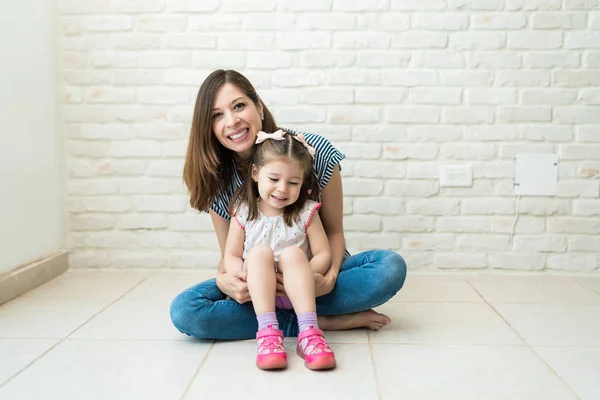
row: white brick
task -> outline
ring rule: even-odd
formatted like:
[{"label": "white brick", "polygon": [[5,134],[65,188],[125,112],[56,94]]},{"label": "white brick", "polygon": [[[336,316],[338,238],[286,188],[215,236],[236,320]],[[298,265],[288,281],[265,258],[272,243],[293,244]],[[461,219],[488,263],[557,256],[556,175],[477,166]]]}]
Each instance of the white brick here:
[{"label": "white brick", "polygon": [[156,157],[162,155],[162,144],[151,141],[131,140],[133,141],[113,142],[110,147],[110,154],[116,157]]},{"label": "white brick", "polygon": [[257,53],[253,52],[247,54],[247,68],[268,69],[290,68],[294,66],[296,62],[295,56],[289,53],[267,52],[263,52]]},{"label": "white brick", "polygon": [[[296,20],[293,15],[283,14],[277,14],[277,18],[273,18],[273,13],[253,13],[245,15],[241,27],[231,27],[233,31],[273,31],[275,32],[288,30],[296,24]],[[218,26],[215,30],[219,30]]]},{"label": "white brick", "polygon": [[118,123],[110,124],[95,124],[92,123],[88,124],[81,124],[81,138],[86,139],[92,139],[96,140],[100,139],[121,140],[132,138],[132,130],[130,125]]},{"label": "white brick", "polygon": [[333,39],[333,47],[337,49],[384,49],[389,47],[390,41],[389,35],[377,32],[335,32]]},{"label": "white brick", "polygon": [[400,235],[394,235],[378,233],[362,233],[350,232],[345,235],[348,248],[354,252],[364,251],[375,248],[384,249],[400,249]]},{"label": "white brick", "polygon": [[344,180],[344,194],[348,196],[361,196],[359,195],[373,196],[377,195],[381,193],[383,188],[383,184],[381,180],[375,179],[359,179],[351,178]]},{"label": "white brick", "polygon": [[[600,113],[597,106],[560,106],[554,108],[555,121],[562,123],[574,123],[581,124],[600,123]],[[597,152],[595,157],[590,157],[597,160],[599,155]],[[598,152],[599,148],[594,150]]]},{"label": "white brick", "polygon": [[544,31],[533,31],[529,32],[512,32],[508,33],[508,38],[507,47],[517,49],[557,49],[561,47],[563,43],[563,37],[562,32]]},{"label": "white brick", "polygon": [[567,247],[565,237],[555,236],[514,236],[514,250],[519,253],[536,252],[565,252]]},{"label": "white brick", "polygon": [[[246,64],[246,53],[233,51],[195,51],[191,56],[191,67],[213,69],[220,68],[243,68]],[[176,67],[187,67],[187,65],[176,65]]]},{"label": "white brick", "polygon": [[62,52],[60,59],[63,68],[67,69],[86,68],[88,64],[88,57],[87,53],[77,52]]},{"label": "white brick", "polygon": [[104,157],[108,156],[110,144],[105,142],[90,142],[69,140],[66,143],[67,153],[74,156],[89,157],[95,158],[100,157]]},{"label": "white brick", "polygon": [[[296,21],[296,25],[299,30],[331,30],[335,31],[340,30],[346,30],[350,31],[355,29],[356,25],[356,19],[353,15],[335,14],[317,14],[313,13],[307,14],[302,13],[298,16]],[[254,14],[253,16],[247,18],[249,22],[254,21]],[[293,24],[288,21],[285,21],[287,26],[291,26]],[[272,19],[272,15],[267,14],[265,15]],[[286,29],[285,27],[280,29]]]},{"label": "white brick", "polygon": [[295,70],[279,71],[274,71],[271,75],[271,81],[274,86],[287,87],[310,86],[318,86],[325,82],[325,76],[320,71],[313,71],[299,70],[293,69]]},{"label": "white brick", "polygon": [[80,33],[80,18],[74,18],[60,17],[59,20],[60,33],[64,35],[76,35]]},{"label": "white brick", "polygon": [[106,71],[75,70],[70,71],[64,71],[63,73],[64,79],[67,84],[74,85],[89,85],[110,84],[110,74]]},{"label": "white brick", "polygon": [[448,4],[448,8],[452,9],[465,10],[498,10],[502,9],[504,5],[504,1],[500,0],[449,0]]},{"label": "white brick", "polygon": [[280,122],[288,123],[311,122],[325,122],[327,117],[325,109],[314,106],[304,106],[302,107],[280,107],[276,115],[276,120]]},{"label": "white brick", "polygon": [[[539,234],[545,232],[545,219],[543,218],[530,217],[520,215],[515,226],[514,232],[518,234]],[[492,226],[491,231],[501,233],[511,233],[515,217],[494,217],[492,220]]]},{"label": "white brick", "polygon": [[506,34],[499,32],[462,32],[458,33],[451,33],[449,37],[449,48],[464,50],[495,50],[504,47],[506,40]]},{"label": "white brick", "polygon": [[403,160],[407,159],[426,160],[435,159],[438,153],[438,148],[436,144],[414,144],[410,143],[401,145],[385,144],[383,148],[383,158],[386,159]]},{"label": "white brick", "polygon": [[191,14],[188,18],[189,29],[193,32],[200,31],[204,32],[225,31],[238,31],[242,25],[243,18],[242,15],[232,14],[218,14],[213,14],[196,16]]},{"label": "white brick", "polygon": [[140,70],[136,71],[115,71],[113,74],[113,83],[116,85],[153,85],[162,83],[163,77],[163,71],[147,71]]},{"label": "white brick", "polygon": [[293,0],[277,0],[277,7],[278,11],[329,11],[332,6],[332,0],[307,0],[300,2]]},{"label": "white brick", "polygon": [[[263,50],[265,51],[272,50],[276,41],[275,33],[243,32],[245,33],[220,33],[216,41],[216,46],[218,49],[233,50]],[[205,46],[197,46],[203,48],[210,48],[215,46],[209,46],[209,35],[198,35],[200,38],[205,37]],[[187,41],[182,44],[189,45],[193,44],[192,41]],[[187,46],[179,46],[182,47],[189,47]]]},{"label": "white brick", "polygon": [[570,201],[566,200],[553,200],[526,198],[520,199],[520,214],[530,214],[535,216],[568,215],[570,212]]},{"label": "white brick", "polygon": [[188,144],[187,140],[180,140],[178,141],[168,141],[164,143],[163,152],[163,156],[168,157],[179,157],[183,159],[183,155],[185,155],[187,150]]},{"label": "white brick", "polygon": [[598,258],[594,255],[580,254],[566,254],[564,255],[552,255],[548,257],[547,265],[549,269],[552,269],[566,271],[589,271],[596,270],[599,266]]},{"label": "white brick", "polygon": [[333,5],[333,11],[355,12],[376,11],[389,11],[389,0],[374,0],[367,2],[360,0],[334,0]]},{"label": "white brick", "polygon": [[388,217],[383,220],[383,228],[384,232],[430,232],[434,231],[435,225],[435,219],[431,217],[402,216],[404,217]]},{"label": "white brick", "polygon": [[584,67],[592,69],[595,68],[599,68],[600,66],[600,52],[588,52],[584,57]]},{"label": "white brick", "polygon": [[505,141],[514,139],[518,137],[518,130],[516,126],[510,125],[491,125],[489,126],[470,126],[466,128],[465,134],[465,138],[474,140],[493,141]]},{"label": "white brick", "polygon": [[515,104],[517,99],[517,93],[515,89],[479,88],[465,89],[465,101],[469,104]]},{"label": "white brick", "polygon": [[[594,13],[590,13],[590,28],[593,30],[600,30],[600,13],[596,12]],[[585,29],[585,18],[586,14],[580,13],[582,14],[573,14],[576,15],[580,15],[579,19],[583,19],[584,23],[581,29]],[[577,24],[580,25],[582,24]]]},{"label": "white brick", "polygon": [[439,217],[437,220],[436,230],[440,232],[458,232],[465,233],[490,232],[491,223],[489,217],[478,217],[460,216],[458,217]]},{"label": "white brick", "polygon": [[449,123],[472,124],[491,123],[494,121],[494,109],[490,107],[480,106],[457,106],[455,107],[445,107],[442,112],[442,123]]},{"label": "white brick", "polygon": [[479,179],[473,181],[473,185],[470,187],[444,188],[440,189],[440,195],[447,197],[457,197],[461,198],[479,196],[489,196],[493,194],[493,186],[491,180],[485,180]]},{"label": "white brick", "polygon": [[289,89],[281,89],[265,90],[261,90],[260,96],[263,101],[270,106],[285,105],[299,105],[299,93],[295,89],[291,88]]},{"label": "white brick", "polygon": [[145,214],[133,214],[120,216],[118,221],[117,228],[125,230],[136,230],[159,229],[163,229],[167,228],[167,220],[164,214],[153,214],[147,213]]},{"label": "white brick", "polygon": [[461,52],[442,50],[416,50],[412,52],[412,58],[410,64],[410,68],[436,68],[453,69],[464,68],[465,64],[465,55]]},{"label": "white brick", "polygon": [[413,27],[422,28],[428,30],[455,31],[458,30],[463,30],[467,28],[469,22],[468,15],[456,13],[428,13],[424,14],[418,14],[413,16]]},{"label": "white brick", "polygon": [[212,223],[208,214],[203,213],[199,215],[196,213],[185,213],[187,214],[173,215],[168,215],[168,226],[169,230],[174,231],[205,231],[210,232],[214,231]]},{"label": "white brick", "polygon": [[578,137],[580,141],[585,142],[600,142],[600,125],[580,125],[579,128],[579,133]]},{"label": "white brick", "polygon": [[411,31],[392,35],[391,36],[391,47],[396,48],[407,48],[411,49],[432,48],[445,48],[448,42],[447,33],[423,31]]},{"label": "white brick", "polygon": [[600,32],[566,32],[565,35],[565,47],[569,49],[581,49],[600,48]]},{"label": "white brick", "polygon": [[403,126],[382,126],[379,125],[375,126],[357,126],[353,127],[353,132],[352,139],[355,141],[362,141],[369,142],[374,140],[382,142],[399,142],[406,141],[407,137],[406,128]]},{"label": "white brick", "polygon": [[145,16],[137,19],[137,30],[141,32],[164,32],[168,33],[173,32],[180,32],[185,31],[187,22],[185,16]]},{"label": "white brick", "polygon": [[[404,180],[388,180],[385,184],[384,194],[387,196],[408,197],[408,196],[415,197],[430,197],[436,195],[439,191],[438,181],[426,181]],[[344,190],[346,195],[346,184],[344,184]]]},{"label": "white brick", "polygon": [[[136,68],[138,65],[137,57],[139,53],[132,51],[92,51],[89,55],[89,65],[98,68],[106,68],[110,67],[117,68]],[[148,53],[155,53],[157,52],[151,51]]]},{"label": "white brick", "polygon": [[119,197],[106,197],[102,197],[88,198],[83,199],[83,204],[86,210],[92,212],[125,212],[131,210],[131,202],[129,198]]},{"label": "white brick", "polygon": [[541,254],[526,254],[504,253],[496,253],[488,255],[488,265],[495,269],[518,270],[532,271],[537,270],[541,270],[544,268],[546,260],[546,256]]},{"label": "white brick", "polygon": [[407,172],[406,176],[411,179],[439,179],[439,167],[438,163],[434,162],[420,162],[418,163],[410,163],[407,167]]},{"label": "white brick", "polygon": [[312,51],[300,52],[300,65],[307,67],[348,67],[354,65],[356,57],[354,52],[346,51],[323,51],[316,50]]},{"label": "white brick", "polygon": [[483,235],[471,234],[469,235],[462,235],[458,237],[457,248],[460,250],[491,250],[495,251],[500,250],[507,250],[511,248],[509,235],[489,234]]},{"label": "white brick", "polygon": [[113,180],[102,180],[97,179],[93,180],[69,180],[67,184],[67,193],[70,195],[99,195],[114,194],[118,192],[118,187],[117,183]]},{"label": "white brick", "polygon": [[354,213],[366,214],[373,213],[371,214],[390,215],[398,215],[406,213],[403,201],[396,198],[379,197],[377,198],[357,198],[354,202]]},{"label": "white brick", "polygon": [[576,236],[578,235],[570,235],[568,239],[569,251],[580,251],[587,252],[600,253],[600,236],[594,235]]},{"label": "white brick", "polygon": [[401,11],[422,11],[443,10],[446,6],[446,0],[391,0],[391,9]]},{"label": "white brick", "polygon": [[577,97],[577,91],[570,89],[525,89],[522,94],[523,104],[545,104],[552,105],[573,104]]},{"label": "white brick", "polygon": [[156,254],[145,251],[143,252],[130,252],[114,254],[110,256],[112,262],[112,266],[116,268],[160,268],[167,267],[167,256],[163,254]]},{"label": "white brick", "polygon": [[586,234],[595,235],[600,234],[600,218],[555,217],[553,218],[548,218],[547,225],[548,232],[553,233],[580,234]]},{"label": "white brick", "polygon": [[80,19],[80,25],[83,30],[92,31],[92,32],[97,31],[103,32],[128,31],[132,30],[133,26],[133,20],[131,17],[117,16],[95,16],[93,17],[84,17]]},{"label": "white brick", "polygon": [[479,198],[481,199],[466,199],[461,202],[461,209],[463,214],[468,215],[511,215],[515,214],[515,200],[510,199]]},{"label": "white brick", "polygon": [[428,142],[450,142],[461,139],[463,133],[462,128],[458,127],[446,126],[410,126],[408,129],[408,140],[412,142],[419,142],[423,141]]},{"label": "white brick", "polygon": [[575,181],[563,180],[558,181],[557,197],[596,197],[600,196],[600,190],[599,183],[596,181],[583,180]]},{"label": "white brick", "polygon": [[349,215],[353,214],[354,210],[352,199],[348,197],[344,197],[343,204],[343,214],[345,215]]},{"label": "white brick", "polygon": [[524,153],[554,153],[554,147],[550,144],[528,145],[530,144],[516,144],[514,145],[500,145],[500,157],[504,159],[515,159],[517,154]]},{"label": "white brick", "polygon": [[138,211],[146,212],[182,212],[185,208],[185,204],[187,203],[187,199],[181,196],[138,196],[133,198],[133,202]]},{"label": "white brick", "polygon": [[85,91],[85,101],[88,103],[131,103],[135,101],[135,93],[134,89],[130,88],[115,88],[107,87],[99,88],[90,88]]},{"label": "white brick", "polygon": [[170,252],[167,262],[167,266],[170,268],[188,268],[196,270],[200,267],[212,271],[216,272],[216,268],[221,258],[221,254],[220,251],[201,251],[195,250],[189,253],[177,251],[175,252]]},{"label": "white brick", "polygon": [[[183,232],[157,231],[143,231],[136,234],[138,244],[143,248],[188,248],[190,245],[187,233]],[[198,243],[198,247],[205,248],[208,243],[216,242],[216,235],[212,234],[210,238],[206,237],[207,241]],[[219,243],[215,243],[217,247]]]},{"label": "white brick", "polygon": [[93,173],[97,175],[121,175],[125,176],[130,175],[142,175],[146,167],[146,161],[138,160],[105,160],[93,165]]},{"label": "white brick", "polygon": [[541,122],[552,121],[552,108],[548,106],[521,106],[502,106],[498,108],[498,122],[524,122],[528,121]]},{"label": "white brick", "polygon": [[573,140],[573,129],[571,126],[549,125],[535,125],[533,126],[527,126],[523,127],[522,138],[528,140],[560,142],[569,142]]},{"label": "white brick", "polygon": [[476,144],[454,143],[447,143],[442,146],[440,152],[440,159],[445,160],[451,159],[462,160],[488,160],[495,159],[497,151],[496,146],[489,144]]},{"label": "white brick", "polygon": [[546,69],[559,68],[563,69],[568,68],[577,68],[580,64],[580,55],[570,51],[552,51],[550,52],[529,52],[524,56],[525,66],[534,69]]},{"label": "white brick", "polygon": [[436,254],[434,266],[441,269],[469,269],[484,268],[488,266],[485,253],[479,253],[467,252],[459,253],[453,252],[451,253],[438,253]]},{"label": "white brick", "polygon": [[521,55],[517,53],[498,50],[491,52],[480,52],[468,53],[467,56],[468,64],[469,68],[476,68],[497,70],[504,69],[519,69],[522,65]]},{"label": "white brick", "polygon": [[369,144],[363,143],[341,143],[336,147],[350,159],[370,159],[379,158],[381,154],[381,145],[378,143]]},{"label": "white brick", "polygon": [[71,251],[69,253],[69,266],[74,269],[81,268],[104,268],[112,266],[112,263],[105,251],[97,250],[91,250],[79,251],[75,250],[75,252]]},{"label": "white brick", "polygon": [[415,123],[435,123],[440,121],[440,111],[438,107],[428,106],[389,106],[385,111],[386,121],[394,122]]},{"label": "white brick", "polygon": [[523,10],[527,11],[540,10],[559,10],[561,7],[562,0],[507,0],[506,8],[509,10]]},{"label": "white brick", "polygon": [[477,29],[504,30],[520,29],[526,26],[527,21],[524,15],[515,13],[498,13],[494,14],[481,14],[472,16],[471,21],[471,29]]},{"label": "white brick", "polygon": [[398,31],[408,30],[410,26],[410,15],[403,13],[366,13],[362,15],[358,15],[358,27],[371,30]]},{"label": "white brick", "polygon": [[399,67],[405,67],[408,63],[411,57],[411,54],[407,52],[385,51],[377,50],[360,50],[357,52],[358,56],[357,64],[359,67],[372,68]]},{"label": "white brick", "polygon": [[576,71],[553,71],[553,82],[556,86],[565,87],[583,87],[596,86],[600,85],[600,71],[588,70],[580,70]]},{"label": "white brick", "polygon": [[110,44],[112,49],[127,50],[139,50],[160,49],[162,46],[162,37],[158,34],[144,34],[138,33],[134,34],[128,33],[123,34],[112,34],[110,38]]},{"label": "white brick", "polygon": [[496,85],[502,87],[516,87],[539,86],[548,86],[550,82],[550,74],[546,71],[498,71],[496,74]]},{"label": "white brick", "polygon": [[71,215],[69,221],[69,228],[75,231],[85,231],[94,230],[92,231],[101,230],[112,229],[115,225],[117,219],[114,215],[92,214],[85,215]]},{"label": "white brick", "polygon": [[201,233],[188,233],[188,241],[190,246],[195,248],[206,249],[214,251],[219,249],[219,245],[218,242],[217,237],[214,232],[205,232]]},{"label": "white brick", "polygon": [[410,102],[416,104],[460,104],[461,100],[462,90],[455,88],[410,88]]},{"label": "white brick", "polygon": [[408,70],[404,70],[400,71],[382,71],[382,83],[387,86],[389,85],[396,86],[430,86],[438,84],[438,74],[434,71]]},{"label": "white brick", "polygon": [[301,102],[311,104],[337,104],[344,103],[348,104],[353,102],[353,90],[350,88],[310,88],[306,89],[301,89],[300,94],[300,98]]},{"label": "white brick", "polygon": [[550,13],[540,12],[532,15],[531,20],[531,24],[534,29],[561,29],[565,30],[576,29],[586,29],[587,17],[585,13],[566,13],[562,12],[556,13]]},{"label": "white brick", "polygon": [[411,215],[430,215],[434,216],[441,215],[455,215],[459,214],[459,200],[445,199],[423,199],[419,200],[407,200],[407,213]]},{"label": "white brick", "polygon": [[479,71],[440,71],[440,84],[447,86],[458,86],[462,87],[467,86],[490,86],[493,81],[493,74],[489,72]]},{"label": "white brick", "polygon": [[141,88],[137,90],[137,102],[140,104],[171,105],[180,104],[189,104],[190,100],[190,92],[184,89],[170,88]]},{"label": "white brick", "polygon": [[332,37],[330,33],[316,32],[285,32],[277,34],[276,43],[279,48],[283,50],[292,50],[315,49],[331,48]]},{"label": "white brick", "polygon": [[453,250],[455,246],[455,239],[454,235],[440,234],[428,234],[424,235],[413,234],[407,235],[402,239],[402,248],[411,250],[432,251],[446,251]]},{"label": "white brick", "polygon": [[436,254],[432,252],[416,251],[411,251],[403,250],[402,255],[407,265],[411,265],[411,270],[419,271],[417,270],[429,270],[434,264],[434,254]]},{"label": "white brick", "polygon": [[563,161],[558,166],[558,173],[559,181],[563,179],[572,179],[579,178],[578,171],[578,162],[573,162]]},{"label": "white brick", "polygon": [[169,181],[164,179],[139,178],[121,178],[118,184],[119,190],[121,194],[168,194],[170,191],[170,186]]},{"label": "white brick", "polygon": [[381,223],[381,217],[377,216],[369,215],[353,215],[349,216],[344,216],[344,228],[346,231],[365,232],[380,232],[382,224]]},{"label": "white brick", "polygon": [[600,105],[600,89],[583,89],[580,91],[579,98],[579,103],[585,104]]},{"label": "white brick", "polygon": [[220,10],[227,12],[246,12],[275,11],[277,2],[273,0],[221,0],[221,6]]},{"label": "white brick", "polygon": [[595,176],[600,175],[600,162],[583,162],[580,167],[579,173],[581,177],[590,178],[597,177]]},{"label": "white brick", "polygon": [[473,174],[473,178],[477,179],[484,178],[514,178],[514,163],[499,162],[495,160],[490,162],[472,163]]},{"label": "white brick", "polygon": [[406,96],[407,90],[403,88],[355,88],[355,103],[382,103],[386,104],[395,103],[401,103]]}]

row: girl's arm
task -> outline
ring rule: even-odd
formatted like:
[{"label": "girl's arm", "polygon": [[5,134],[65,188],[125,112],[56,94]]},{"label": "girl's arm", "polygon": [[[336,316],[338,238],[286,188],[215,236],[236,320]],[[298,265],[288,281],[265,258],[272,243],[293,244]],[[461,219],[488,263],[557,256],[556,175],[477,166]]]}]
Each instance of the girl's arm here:
[{"label": "girl's arm", "polygon": [[227,273],[231,273],[235,271],[242,271],[243,267],[243,251],[245,232],[241,226],[237,223],[234,222],[229,224],[229,231],[227,236],[223,258],[224,268]]},{"label": "girl's arm", "polygon": [[312,216],[306,231],[312,254],[310,262],[311,269],[315,272],[324,275],[331,265],[331,251],[327,237],[319,216],[316,211]]},{"label": "girl's arm", "polygon": [[330,180],[322,192],[322,205],[320,211],[321,220],[328,239],[331,250],[331,266],[327,271],[322,280],[317,280],[316,295],[319,296],[329,293],[333,289],[344,257],[345,249],[345,242],[343,230],[343,196],[342,181],[339,166],[335,166]]}]

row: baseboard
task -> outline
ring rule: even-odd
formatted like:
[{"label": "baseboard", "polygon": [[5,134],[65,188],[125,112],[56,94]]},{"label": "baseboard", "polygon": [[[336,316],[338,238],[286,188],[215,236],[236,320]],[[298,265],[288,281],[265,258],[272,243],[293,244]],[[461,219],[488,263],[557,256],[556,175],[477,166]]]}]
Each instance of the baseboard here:
[{"label": "baseboard", "polygon": [[17,268],[14,270],[0,276],[0,305],[5,303],[51,280],[67,271],[69,267],[67,251],[63,250],[43,258]]}]

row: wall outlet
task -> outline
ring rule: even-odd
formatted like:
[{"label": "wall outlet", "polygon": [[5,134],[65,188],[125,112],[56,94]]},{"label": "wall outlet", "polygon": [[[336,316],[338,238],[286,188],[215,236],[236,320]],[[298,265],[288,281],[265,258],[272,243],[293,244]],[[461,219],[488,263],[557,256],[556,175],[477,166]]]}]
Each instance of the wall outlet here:
[{"label": "wall outlet", "polygon": [[472,168],[470,164],[464,164],[462,165],[451,165],[441,166],[439,171],[440,181],[440,187],[468,187],[472,186]]}]

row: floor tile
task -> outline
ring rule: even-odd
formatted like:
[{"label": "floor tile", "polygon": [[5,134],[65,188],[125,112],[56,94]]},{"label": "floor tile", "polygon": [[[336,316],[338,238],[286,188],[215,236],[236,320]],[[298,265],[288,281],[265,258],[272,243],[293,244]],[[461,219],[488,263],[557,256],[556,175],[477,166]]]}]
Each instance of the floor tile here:
[{"label": "floor tile", "polygon": [[574,279],[569,277],[545,276],[479,276],[468,279],[474,287],[489,303],[543,303],[566,304],[600,304],[600,295],[588,289]]},{"label": "floor tile", "polygon": [[413,275],[409,274],[402,289],[398,293],[391,301],[429,302],[483,302],[483,300],[472,288],[464,277],[432,275]]},{"label": "floor tile", "polygon": [[294,344],[286,343],[289,364],[286,371],[262,371],[255,367],[256,347],[254,343],[246,342],[215,343],[185,398],[186,400],[211,398],[239,400],[264,400],[288,398],[299,399],[350,399],[373,400],[377,399],[376,384],[368,344],[332,344],[339,365],[334,371],[310,371],[304,365],[302,360],[295,354]]},{"label": "floor tile", "polygon": [[152,272],[136,271],[121,271],[69,270],[64,274],[27,293],[24,297],[51,298],[61,298],[100,301],[114,301],[140,282]]},{"label": "floor tile", "polygon": [[[324,331],[328,343],[351,344],[357,344],[368,343],[367,329],[353,329],[355,330],[335,331]],[[297,342],[297,337],[286,337],[285,340],[286,342],[295,343]],[[250,341],[254,342],[255,338]]]},{"label": "floor tile", "polygon": [[565,381],[583,400],[591,400],[600,399],[600,347],[536,347],[535,350]]},{"label": "floor tile", "polygon": [[369,332],[372,343],[430,343],[465,344],[523,345],[523,343],[504,321],[486,304],[466,303],[403,303],[398,302],[385,304],[375,310],[389,316],[392,320],[391,324],[379,331]]},{"label": "floor tile", "polygon": [[437,399],[521,399],[525,400],[538,399],[550,400],[555,399],[565,400],[577,398],[563,382],[527,347],[505,346],[442,346],[418,345],[373,345],[373,353],[382,400]]},{"label": "floor tile", "polygon": [[127,294],[127,298],[164,298],[173,299],[184,290],[196,284],[215,277],[217,271],[208,271],[183,272],[158,272],[145,279],[141,284],[134,288],[131,292]]},{"label": "floor tile", "polygon": [[600,277],[597,278],[593,277],[584,277],[586,278],[581,277],[583,278],[578,278],[577,280],[595,292],[595,293],[600,294]]},{"label": "floor tile", "polygon": [[575,305],[523,304],[500,304],[494,306],[514,329],[519,332],[530,345],[541,346],[552,346],[556,345],[567,346],[600,346],[600,305]]},{"label": "floor tile", "polygon": [[79,400],[112,399],[176,400],[180,399],[210,346],[210,343],[192,342],[124,341],[78,340],[67,339],[2,388],[0,394],[0,400],[42,399]]},{"label": "floor tile", "polygon": [[59,339],[0,339],[0,372],[0,385],[10,378],[53,346],[58,343]]},{"label": "floor tile", "polygon": [[173,325],[170,319],[169,308],[171,299],[158,299],[136,298],[128,299],[124,298],[109,307],[72,335],[73,338],[102,339],[181,340],[191,340],[189,336],[181,334]]},{"label": "floor tile", "polygon": [[90,319],[107,305],[107,301],[96,301],[47,298],[23,296],[1,306],[0,307],[0,338],[63,338]]}]

